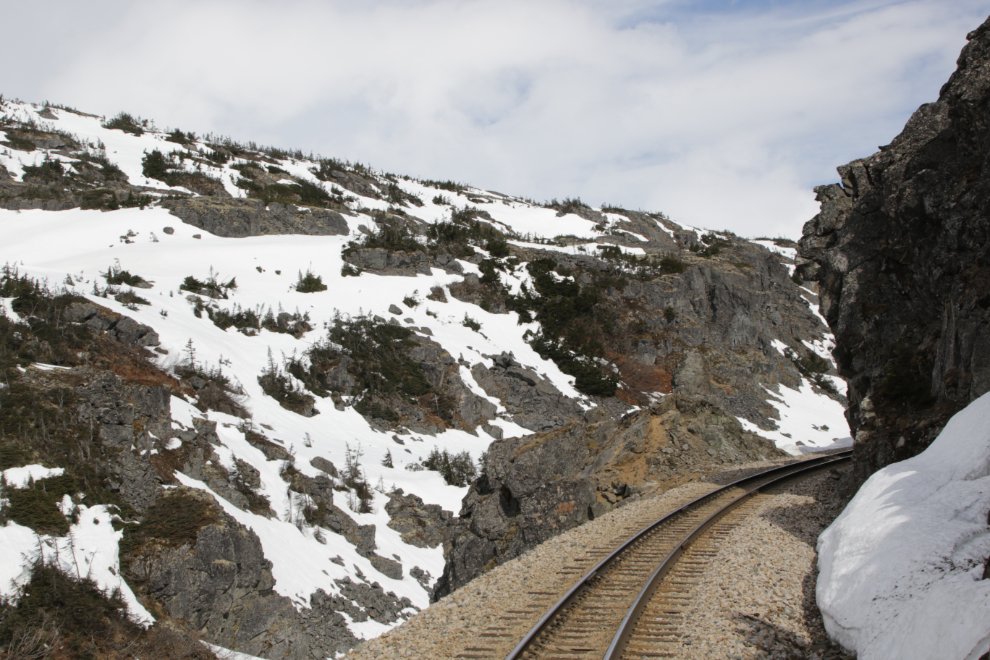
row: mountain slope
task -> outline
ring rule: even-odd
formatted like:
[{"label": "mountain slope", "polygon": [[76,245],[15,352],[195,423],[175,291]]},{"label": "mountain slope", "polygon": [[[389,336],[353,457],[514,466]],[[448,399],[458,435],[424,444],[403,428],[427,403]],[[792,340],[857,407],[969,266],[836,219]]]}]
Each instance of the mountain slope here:
[{"label": "mountain slope", "polygon": [[[642,487],[660,489],[754,454],[739,451],[741,439],[758,454],[826,447],[846,435],[828,351],[832,338],[808,304],[816,296],[791,280],[796,255],[785,241],[747,241],[733,235],[680,226],[660,214],[591,208],[574,199],[542,205],[454,183],[421,181],[372,171],[367,167],[155,128],[124,114],[108,121],[67,109],[6,101],[0,119],[0,259],[7,264],[3,302],[10,359],[5,375],[32,391],[67,390],[95,439],[103,495],[59,503],[66,512],[117,519],[91,563],[101,589],[122,588],[136,619],[170,618],[202,631],[208,642],[267,657],[325,657],[386,630],[430,602],[434,582],[459,558],[457,536],[471,527],[472,480],[500,454],[486,451],[496,441],[542,447],[547,438],[608,430],[586,465],[572,464],[558,475],[581,483],[583,508],[565,524],[519,536],[531,544],[604,511]],[[35,434],[5,436],[4,471],[29,470],[41,485],[45,469],[81,470],[78,464],[41,452]],[[647,422],[673,407],[683,419],[653,425],[651,438],[679,439],[671,453],[652,440],[637,452],[614,443],[625,415]],[[48,283],[51,328],[89,333],[71,346],[39,332],[33,300],[49,300],[24,278]],[[31,556],[39,538],[13,515],[0,533],[13,550]],[[198,511],[190,535],[175,537],[154,524],[178,512]],[[456,583],[525,549],[518,545],[491,554]],[[70,520],[57,529],[37,528],[56,547],[83,523]],[[31,576],[24,565],[0,585],[9,597]],[[488,543],[507,547],[506,530],[485,532]],[[525,509],[533,492],[522,488],[508,498]],[[463,519],[445,513],[467,495]],[[73,573],[77,569],[61,550],[56,561]],[[631,452],[640,456],[637,470],[625,469]],[[216,565],[234,566],[220,576],[210,572]]]}]

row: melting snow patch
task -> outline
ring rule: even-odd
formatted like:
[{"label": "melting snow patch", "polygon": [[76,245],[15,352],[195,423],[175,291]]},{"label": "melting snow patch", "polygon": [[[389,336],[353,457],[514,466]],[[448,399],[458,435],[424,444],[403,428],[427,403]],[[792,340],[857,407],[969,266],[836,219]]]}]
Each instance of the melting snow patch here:
[{"label": "melting snow patch", "polygon": [[859,660],[928,660],[932,658],[975,659],[990,650],[990,580],[982,580],[985,559],[990,553],[990,531],[986,522],[990,504],[990,394],[985,394],[951,419],[934,443],[919,456],[888,466],[872,475],[833,524],[818,538],[819,576],[816,593],[828,633],[846,648],[857,652]]}]

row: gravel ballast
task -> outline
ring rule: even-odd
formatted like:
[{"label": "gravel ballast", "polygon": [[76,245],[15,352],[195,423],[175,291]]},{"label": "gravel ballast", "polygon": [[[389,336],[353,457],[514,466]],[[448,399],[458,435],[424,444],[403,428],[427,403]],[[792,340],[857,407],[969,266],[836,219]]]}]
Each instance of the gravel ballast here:
[{"label": "gravel ballast", "polygon": [[[823,475],[786,487],[786,493],[765,497],[751,523],[738,528],[723,548],[704,584],[697,587],[697,605],[684,641],[683,657],[770,658],[812,657],[839,658],[830,644],[810,652],[814,645],[827,643],[814,600],[814,546],[817,535],[840,510],[820,503],[816,497],[831,490],[835,481]],[[708,481],[688,483],[659,495],[631,503],[550,540],[526,554],[491,570],[396,628],[357,647],[346,656],[350,660],[406,658],[444,659],[458,657],[503,659],[539,618],[576,580],[619,544],[647,524],[718,487]],[[781,462],[746,465],[734,471],[733,478],[739,478],[741,469],[766,468]]]}]

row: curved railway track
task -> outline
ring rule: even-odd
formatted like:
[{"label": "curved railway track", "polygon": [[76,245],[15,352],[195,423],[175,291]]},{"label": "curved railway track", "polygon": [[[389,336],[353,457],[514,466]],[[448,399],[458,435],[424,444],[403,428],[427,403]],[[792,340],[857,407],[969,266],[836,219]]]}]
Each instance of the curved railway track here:
[{"label": "curved railway track", "polygon": [[[847,451],[778,467],[738,480],[690,502],[645,527],[603,558],[580,578],[542,617],[504,660],[607,660],[675,657],[682,612],[689,603],[691,588],[699,582],[719,550],[724,538],[757,507],[761,491],[800,476],[806,476],[848,460],[851,452]],[[490,650],[477,648],[458,657],[469,658],[493,657],[479,652]],[[509,616],[533,616],[533,611],[510,611]]]}]

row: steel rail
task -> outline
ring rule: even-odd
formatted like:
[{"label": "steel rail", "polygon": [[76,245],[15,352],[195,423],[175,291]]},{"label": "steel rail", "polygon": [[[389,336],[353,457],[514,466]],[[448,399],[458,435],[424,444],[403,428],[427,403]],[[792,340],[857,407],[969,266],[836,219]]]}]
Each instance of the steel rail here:
[{"label": "steel rail", "polygon": [[[818,458],[793,462],[736,480],[688,503],[648,525],[628,539],[597,564],[570,588],[542,617],[507,656],[505,660],[519,660],[523,654],[536,639],[553,621],[588,585],[591,580],[618,558],[631,546],[662,524],[682,514],[709,499],[743,484],[781,473],[785,475],[828,464],[841,461],[851,456],[851,449]],[[739,497],[743,499],[768,484],[762,484]],[[736,501],[726,506],[734,506]]]},{"label": "steel rail", "polygon": [[850,455],[839,456],[833,454],[833,458],[814,465],[804,465],[799,469],[780,476],[769,482],[756,486],[720,509],[698,525],[685,537],[675,547],[655,570],[636,598],[620,625],[609,647],[602,660],[616,660],[621,657],[638,621],[656,589],[687,549],[691,545],[721,518],[763,489],[776,485],[805,473],[821,469],[825,466],[850,460]]}]

